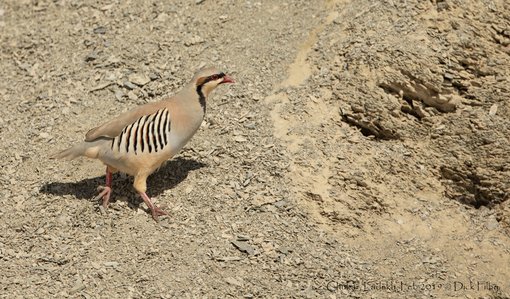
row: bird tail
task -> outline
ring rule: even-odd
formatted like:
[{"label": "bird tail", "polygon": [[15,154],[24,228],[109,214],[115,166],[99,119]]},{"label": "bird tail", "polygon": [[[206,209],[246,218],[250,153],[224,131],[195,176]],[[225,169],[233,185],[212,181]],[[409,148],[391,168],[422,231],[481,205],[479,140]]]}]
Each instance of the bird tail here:
[{"label": "bird tail", "polygon": [[101,148],[105,144],[106,140],[104,139],[99,139],[89,142],[87,141],[79,143],[65,150],[50,155],[49,159],[62,159],[71,160],[76,158],[80,156],[85,156],[91,158],[97,158]]}]

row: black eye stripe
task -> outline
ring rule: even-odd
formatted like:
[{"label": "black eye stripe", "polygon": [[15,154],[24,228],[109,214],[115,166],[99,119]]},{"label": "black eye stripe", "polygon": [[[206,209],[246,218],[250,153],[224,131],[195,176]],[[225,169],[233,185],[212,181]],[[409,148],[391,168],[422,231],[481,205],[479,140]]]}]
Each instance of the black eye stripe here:
[{"label": "black eye stripe", "polygon": [[205,82],[213,81],[221,78],[225,77],[225,75],[222,71],[222,73],[212,75],[206,78]]}]

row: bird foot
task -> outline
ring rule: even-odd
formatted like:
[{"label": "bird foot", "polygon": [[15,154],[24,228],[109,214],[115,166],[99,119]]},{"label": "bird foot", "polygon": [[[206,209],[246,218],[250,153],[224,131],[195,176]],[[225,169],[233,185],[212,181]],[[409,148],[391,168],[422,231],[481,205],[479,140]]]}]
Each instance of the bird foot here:
[{"label": "bird foot", "polygon": [[98,192],[100,192],[94,199],[94,200],[98,200],[102,198],[102,204],[105,209],[108,207],[110,197],[112,189],[110,188],[112,187],[104,186],[98,186],[97,188]]},{"label": "bird foot", "polygon": [[151,210],[152,218],[157,222],[159,222],[159,216],[168,215],[168,213],[161,209],[157,207],[153,206],[153,208]]},{"label": "bird foot", "polygon": [[145,203],[150,210],[152,215],[152,218],[157,222],[159,222],[159,218],[157,217],[164,215],[168,215],[166,212],[159,208],[155,206],[151,200],[147,195],[145,192],[141,192],[139,193]]}]

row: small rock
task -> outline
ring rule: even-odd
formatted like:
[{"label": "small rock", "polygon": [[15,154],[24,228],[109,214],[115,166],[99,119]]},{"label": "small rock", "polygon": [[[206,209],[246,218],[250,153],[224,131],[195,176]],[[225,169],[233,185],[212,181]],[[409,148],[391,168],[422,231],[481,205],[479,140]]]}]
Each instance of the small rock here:
[{"label": "small rock", "polygon": [[105,11],[109,10],[114,7],[115,4],[110,4],[106,5],[100,8],[101,11]]},{"label": "small rock", "polygon": [[241,278],[228,277],[224,280],[229,284],[234,285],[240,287],[241,287],[245,284],[244,283]]},{"label": "small rock", "polygon": [[276,201],[273,205],[278,208],[285,208],[289,206],[289,202],[288,202],[285,200],[279,200],[277,201]]},{"label": "small rock", "polygon": [[90,92],[97,91],[97,90],[101,90],[111,85],[113,83],[111,82],[103,82],[99,84],[90,89]]},{"label": "small rock", "polygon": [[246,242],[244,241],[249,241],[250,239],[250,237],[248,236],[242,235],[238,235],[237,237],[237,241]]},{"label": "small rock", "polygon": [[193,186],[191,185],[190,185],[186,187],[184,191],[186,194],[190,194],[193,190]]},{"label": "small rock", "polygon": [[147,84],[151,81],[150,77],[144,74],[135,73],[128,75],[128,80],[133,83],[139,86],[143,86]]},{"label": "small rock", "polygon": [[496,115],[498,109],[498,105],[497,104],[493,104],[490,108],[489,113],[490,116],[492,116]]},{"label": "small rock", "polygon": [[88,62],[96,60],[98,57],[98,56],[97,52],[93,51],[85,57],[85,61]]},{"label": "small rock", "polygon": [[366,110],[361,106],[356,104],[352,104],[351,106],[351,110],[355,113],[362,113]]},{"label": "small rock", "polygon": [[138,97],[133,91],[129,91],[127,95],[130,100],[132,101],[136,101],[138,98]]},{"label": "small rock", "polygon": [[105,34],[106,32],[106,28],[103,26],[98,26],[100,27],[96,27],[93,31],[94,33],[99,34]]},{"label": "small rock", "polygon": [[293,251],[292,249],[285,247],[280,247],[276,250],[279,252],[285,255],[287,255]]},{"label": "small rock", "polygon": [[162,77],[158,74],[154,72],[152,72],[150,73],[149,74],[150,81],[151,80],[153,81],[158,79]]},{"label": "small rock", "polygon": [[499,227],[499,223],[494,216],[490,216],[486,224],[486,228],[489,230],[494,230],[498,228]]},{"label": "small rock", "polygon": [[160,13],[155,19],[156,22],[162,22],[162,23],[167,21],[169,17],[168,14],[167,14],[163,12],[164,13]]},{"label": "small rock", "polygon": [[188,38],[184,43],[184,45],[188,47],[191,46],[202,43],[206,42],[199,36],[195,36]]},{"label": "small rock", "polygon": [[206,0],[196,0],[195,3],[196,4],[198,5],[204,2]]},{"label": "small rock", "polygon": [[424,263],[431,264],[435,264],[439,261],[438,258],[431,256],[430,257],[426,257],[422,259],[423,264]]},{"label": "small rock", "polygon": [[447,72],[444,74],[444,78],[449,80],[453,80],[455,77],[455,75],[451,73]]},{"label": "small rock", "polygon": [[361,187],[365,187],[364,188],[368,187],[368,184],[364,181],[362,179],[356,178],[356,184]]},{"label": "small rock", "polygon": [[105,262],[103,263],[105,267],[109,267],[114,268],[118,266],[120,264],[117,262],[111,261],[109,262]]},{"label": "small rock", "polygon": [[116,92],[115,90],[115,96],[118,101],[121,101],[122,99],[125,95],[121,90],[117,90]]},{"label": "small rock", "polygon": [[136,89],[137,87],[137,86],[129,81],[124,81],[123,85],[127,88],[131,90]]},{"label": "small rock", "polygon": [[234,141],[238,142],[242,143],[240,142],[244,142],[248,141],[245,137],[241,136],[236,136],[235,138],[234,136]]},{"label": "small rock", "polygon": [[69,292],[70,295],[72,295],[86,288],[86,287],[81,280],[78,280],[71,290]]},{"label": "small rock", "polygon": [[256,124],[254,123],[248,123],[244,124],[244,127],[249,129],[252,130],[256,128]]},{"label": "small rock", "polygon": [[254,247],[245,242],[235,240],[237,241],[231,241],[231,242],[236,248],[242,252],[246,253],[249,255],[254,255],[256,252]]},{"label": "small rock", "polygon": [[46,132],[42,132],[39,134],[39,138],[40,137],[44,139],[48,139],[50,138],[50,134],[49,134]]}]

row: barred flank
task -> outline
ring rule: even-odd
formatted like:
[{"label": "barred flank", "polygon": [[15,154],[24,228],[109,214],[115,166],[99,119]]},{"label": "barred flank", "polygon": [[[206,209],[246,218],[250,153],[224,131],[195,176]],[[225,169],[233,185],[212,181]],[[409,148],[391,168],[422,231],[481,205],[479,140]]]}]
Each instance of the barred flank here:
[{"label": "barred flank", "polygon": [[148,153],[160,151],[168,145],[168,135],[170,131],[170,117],[168,109],[166,107],[165,109],[161,109],[154,113],[149,115],[145,115],[141,117],[136,121],[125,127],[119,136],[115,137],[111,144],[112,151],[124,153],[132,153],[136,154],[149,152]]}]

